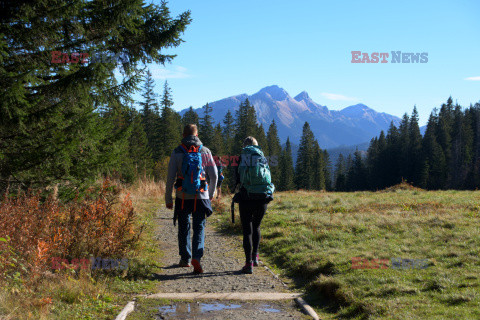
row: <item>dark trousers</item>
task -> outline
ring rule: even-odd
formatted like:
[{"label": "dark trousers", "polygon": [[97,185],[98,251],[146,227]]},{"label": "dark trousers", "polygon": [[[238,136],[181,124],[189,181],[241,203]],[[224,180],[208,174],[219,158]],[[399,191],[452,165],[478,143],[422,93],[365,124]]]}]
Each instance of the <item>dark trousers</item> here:
[{"label": "dark trousers", "polygon": [[[188,262],[191,258],[199,260],[203,257],[205,233],[206,217],[211,214],[211,207],[210,200],[196,200],[196,205],[194,205],[194,200],[184,200],[184,205],[182,210],[182,200],[177,198],[175,201],[175,210],[177,214],[178,222],[178,236],[179,254],[184,261]],[[193,218],[193,237],[191,242],[190,236],[191,222],[191,215]]]},{"label": "dark trousers", "polygon": [[260,225],[263,218],[266,212],[267,208],[267,204],[262,199],[261,201],[255,200],[248,201],[241,201],[239,204],[239,209],[243,232],[243,245],[246,259],[246,263],[252,263],[252,257],[256,255],[258,251],[261,233],[260,232]]}]

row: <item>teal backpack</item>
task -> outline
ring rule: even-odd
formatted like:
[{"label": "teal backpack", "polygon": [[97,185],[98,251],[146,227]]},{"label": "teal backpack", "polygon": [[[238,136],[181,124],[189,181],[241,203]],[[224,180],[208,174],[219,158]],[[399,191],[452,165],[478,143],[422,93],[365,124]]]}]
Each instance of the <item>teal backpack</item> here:
[{"label": "teal backpack", "polygon": [[271,174],[267,159],[265,157],[262,151],[258,146],[251,145],[244,148],[241,153],[241,162],[238,168],[241,186],[245,188],[249,197],[253,199],[262,199],[271,198],[275,189],[274,185],[271,181]]}]

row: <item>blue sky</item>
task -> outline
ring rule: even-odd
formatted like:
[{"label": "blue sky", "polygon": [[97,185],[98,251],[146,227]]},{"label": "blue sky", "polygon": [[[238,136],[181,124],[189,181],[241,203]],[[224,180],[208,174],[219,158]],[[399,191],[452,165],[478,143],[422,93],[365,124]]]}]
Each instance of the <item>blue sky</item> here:
[{"label": "blue sky", "polygon": [[[241,93],[253,94],[265,86],[277,84],[294,96],[305,89],[314,101],[336,110],[358,103],[363,103],[378,111],[400,116],[417,106],[422,124],[426,122],[432,109],[444,102],[450,95],[462,105],[467,106],[480,100],[480,18],[480,1],[295,1],[272,0],[260,1],[195,1],[177,0],[168,3],[173,16],[190,9],[193,20],[182,37],[186,42],[169,52],[178,54],[171,65],[149,65],[156,80],[156,92],[161,93],[166,78],[172,90],[176,111],[191,106],[200,107],[206,103]],[[351,63],[351,51],[374,52],[389,52],[398,50],[404,52],[428,52],[428,63],[401,64],[360,64]]]}]

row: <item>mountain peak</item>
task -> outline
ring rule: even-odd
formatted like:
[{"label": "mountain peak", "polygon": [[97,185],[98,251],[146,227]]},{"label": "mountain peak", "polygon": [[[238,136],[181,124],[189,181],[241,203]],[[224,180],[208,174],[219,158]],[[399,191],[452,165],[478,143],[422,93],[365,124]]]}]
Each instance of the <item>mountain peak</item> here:
[{"label": "mountain peak", "polygon": [[296,96],[294,98],[296,101],[311,100],[311,99],[306,91],[303,91]]},{"label": "mountain peak", "polygon": [[271,96],[274,100],[278,101],[282,101],[289,97],[289,94],[282,88],[281,88],[277,85],[273,85],[265,87],[258,92],[258,94],[267,94]]},{"label": "mountain peak", "polygon": [[372,111],[376,112],[376,111],[361,103],[358,104],[354,105],[345,108],[340,111],[343,113],[354,113]]},{"label": "mountain peak", "polygon": [[[322,106],[311,99],[305,91],[293,98],[282,88],[276,85],[272,85],[264,88],[252,95],[242,94],[211,102],[212,114],[215,123],[221,123],[228,111],[234,112],[244,100],[248,98],[251,104],[255,107],[258,123],[268,128],[274,119],[277,126],[279,138],[284,142],[289,136],[291,143],[298,144],[301,138],[303,125],[307,120],[322,149],[345,145],[355,145],[368,141],[379,134],[381,130],[387,131],[392,121],[397,125],[401,120],[394,116],[383,113],[379,113],[363,104],[357,104],[346,108],[341,111],[330,111],[326,106]],[[195,109],[200,118],[204,116],[204,108]],[[184,109],[181,114],[185,113],[188,109]]]}]

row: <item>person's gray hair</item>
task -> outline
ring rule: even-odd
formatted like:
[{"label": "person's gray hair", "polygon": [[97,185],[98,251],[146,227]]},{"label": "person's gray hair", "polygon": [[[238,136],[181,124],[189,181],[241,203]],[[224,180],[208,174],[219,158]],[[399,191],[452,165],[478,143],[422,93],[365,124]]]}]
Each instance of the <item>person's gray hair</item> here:
[{"label": "person's gray hair", "polygon": [[258,142],[257,141],[254,137],[250,136],[246,137],[243,143],[243,147],[250,146],[248,145],[253,145],[258,146]]}]

